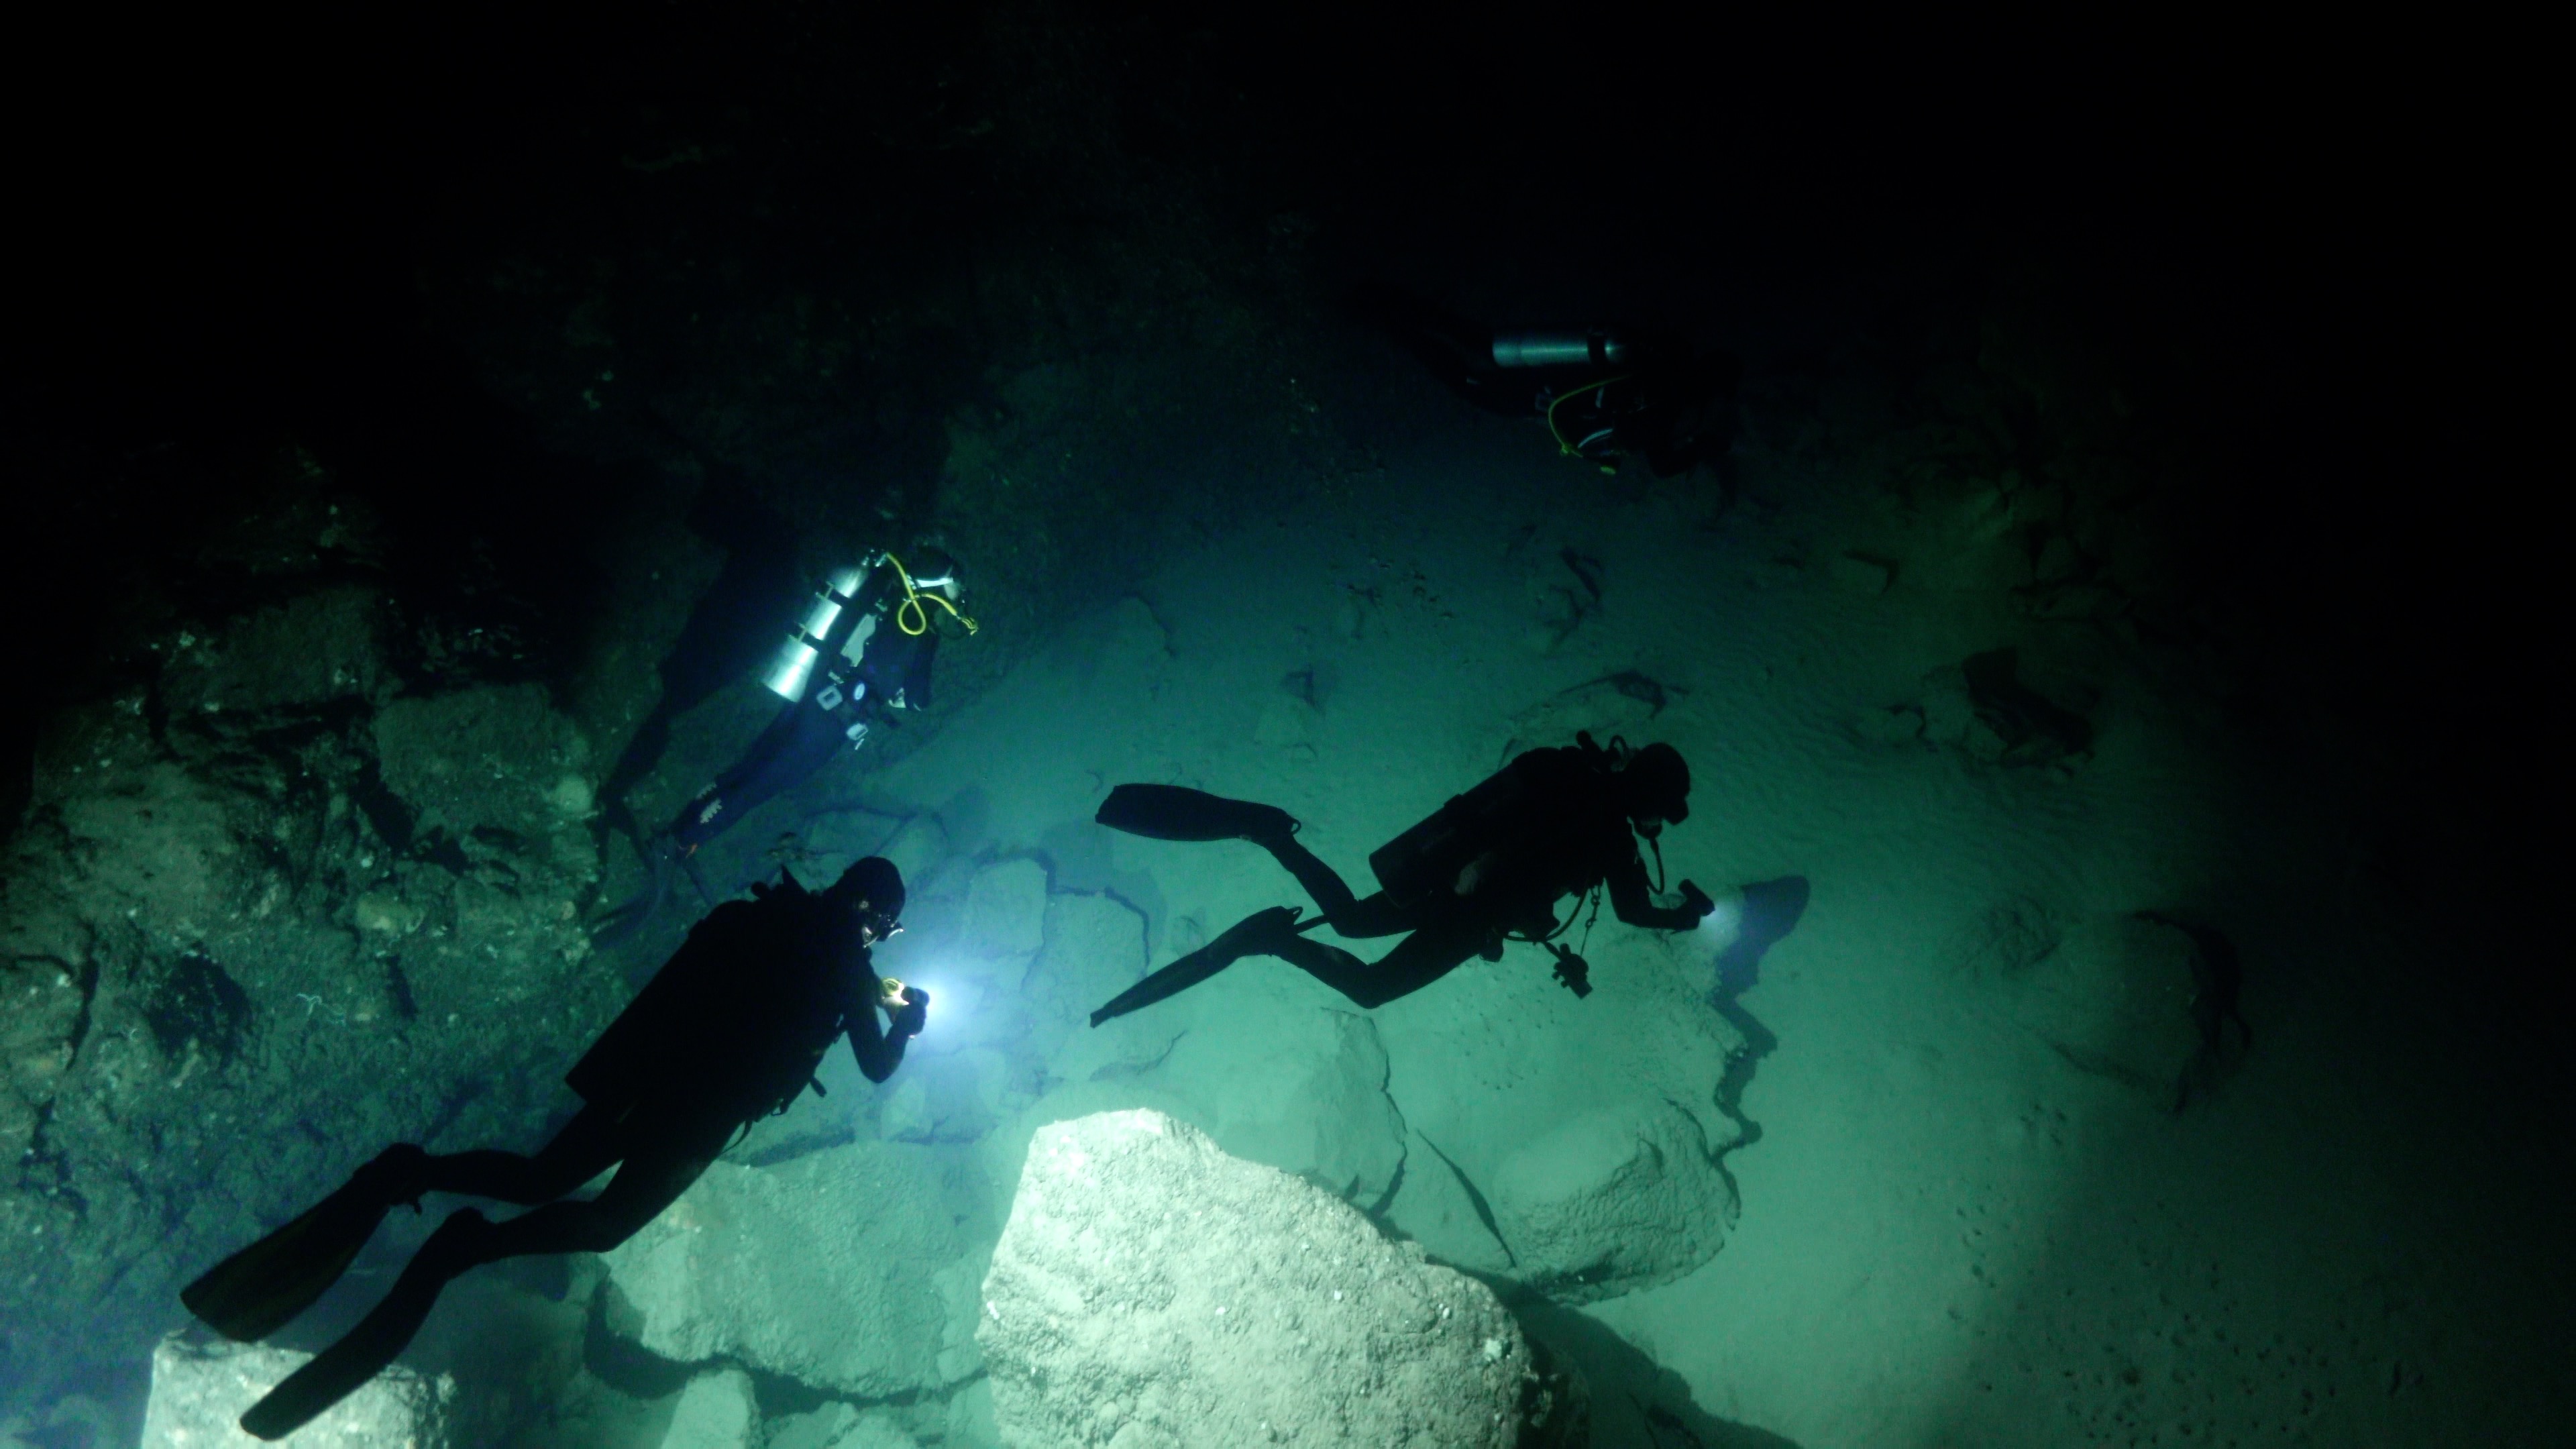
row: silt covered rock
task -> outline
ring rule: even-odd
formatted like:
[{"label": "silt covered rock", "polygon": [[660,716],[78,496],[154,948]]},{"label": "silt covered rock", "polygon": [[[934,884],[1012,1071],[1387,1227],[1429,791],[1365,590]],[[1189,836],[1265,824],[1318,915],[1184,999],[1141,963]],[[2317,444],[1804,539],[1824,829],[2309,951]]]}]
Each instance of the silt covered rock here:
[{"label": "silt covered rock", "polygon": [[877,1399],[938,1388],[971,1368],[971,1354],[942,1353],[965,1336],[962,1323],[955,1327],[939,1274],[965,1252],[920,1149],[861,1141],[763,1169],[718,1162],[668,1210],[606,1258],[611,1272],[610,1328],[663,1358],[692,1363],[726,1359],[836,1393]]},{"label": "silt covered rock", "polygon": [[1405,1449],[1469,1449],[1516,1444],[1530,1357],[1518,1327],[1484,1286],[1385,1239],[1359,1212],[1305,1181],[1226,1155],[1202,1132],[1155,1112],[1126,1110],[1052,1124],[1037,1132],[985,1286],[977,1337],[984,1347],[1001,1441],[1017,1449],[1176,1449],[1274,1443],[1349,1443]]},{"label": "silt covered rock", "polygon": [[1736,1201],[1697,1118],[1668,1102],[1659,1101],[1573,1117],[1506,1158],[1489,1191],[1496,1223],[1517,1258],[1516,1276],[1558,1301],[1583,1304],[1676,1280],[1716,1254],[1736,1215]]},{"label": "silt covered rock", "polygon": [[[153,1356],[152,1383],[141,1442],[143,1449],[249,1449],[260,1442],[238,1429],[238,1417],[312,1355],[262,1346],[222,1344],[199,1346],[173,1336],[162,1341]],[[396,1365],[291,1436],[299,1449],[375,1449],[400,1445],[410,1449],[444,1449],[452,1443],[447,1426],[455,1385],[443,1377],[431,1381]]]}]

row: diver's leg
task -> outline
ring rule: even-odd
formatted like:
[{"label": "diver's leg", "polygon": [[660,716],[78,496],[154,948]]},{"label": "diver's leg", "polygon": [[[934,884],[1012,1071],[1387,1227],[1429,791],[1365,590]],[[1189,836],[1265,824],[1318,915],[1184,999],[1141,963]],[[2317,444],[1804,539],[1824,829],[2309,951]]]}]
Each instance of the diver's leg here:
[{"label": "diver's leg", "polygon": [[628,1149],[607,1187],[595,1199],[553,1202],[490,1227],[477,1262],[535,1254],[609,1251],[648,1223],[692,1184],[722,1152],[740,1121],[729,1116],[702,1112],[671,1112],[629,1122],[617,1134]]},{"label": "diver's leg", "polygon": [[480,1150],[428,1157],[420,1168],[420,1186],[427,1190],[479,1196],[520,1205],[546,1204],[575,1190],[621,1159],[626,1141],[601,1108],[585,1107],[534,1156],[495,1150]]},{"label": "diver's leg", "polygon": [[1380,892],[1359,899],[1328,865],[1288,834],[1256,838],[1301,884],[1336,933],[1353,939],[1392,935],[1412,928],[1419,922]]},{"label": "diver's leg", "polygon": [[1483,949],[1492,932],[1484,923],[1470,919],[1455,919],[1426,924],[1375,963],[1362,963],[1353,953],[1299,935],[1264,945],[1261,949],[1291,962],[1341,993],[1363,1009],[1372,1009],[1419,989],[1440,978]]},{"label": "diver's leg", "polygon": [[614,947],[635,936],[650,922],[669,894],[671,881],[681,853],[676,841],[666,832],[638,846],[647,874],[647,883],[639,893],[598,916],[590,927],[592,947],[603,950]]},{"label": "diver's leg", "polygon": [[[451,1215],[416,1254],[386,1298],[343,1338],[293,1373],[242,1417],[242,1428],[256,1437],[274,1440],[294,1431],[375,1377],[417,1334],[446,1283],[474,1266],[518,1255],[607,1250],[624,1241],[676,1199],[722,1151],[737,1123],[729,1117],[698,1112],[630,1122],[607,1136],[631,1146],[616,1176],[596,1201],[553,1202],[496,1226],[472,1208]],[[557,1169],[570,1172],[579,1155],[567,1152]]]},{"label": "diver's leg", "polygon": [[725,831],[751,810],[815,773],[848,743],[836,715],[806,700],[786,705],[742,757],[684,809],[669,833],[685,851],[692,851]]}]

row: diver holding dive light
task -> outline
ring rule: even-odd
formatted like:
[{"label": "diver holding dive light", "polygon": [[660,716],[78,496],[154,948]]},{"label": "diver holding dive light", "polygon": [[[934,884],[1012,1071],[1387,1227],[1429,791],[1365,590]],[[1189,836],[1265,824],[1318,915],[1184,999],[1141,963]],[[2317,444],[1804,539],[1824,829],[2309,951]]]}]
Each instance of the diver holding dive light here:
[{"label": "diver holding dive light", "polygon": [[[808,891],[788,874],[714,910],[565,1076],[585,1104],[536,1155],[490,1150],[434,1155],[411,1143],[386,1149],[316,1207],[201,1276],[180,1295],[192,1313],[229,1339],[256,1342],[283,1327],[338,1281],[392,1207],[434,1191],[476,1195],[533,1209],[495,1224],[472,1207],[455,1211],[423,1244],[384,1300],[345,1336],[285,1379],[241,1417],[242,1429],[261,1440],[283,1438],[370,1381],[413,1339],[445,1285],[472,1267],[515,1256],[609,1251],[646,1225],[683,1193],[751,1122],[786,1110],[809,1085],[833,1041],[846,1039],[864,1076],[881,1084],[902,1064],[906,1043],[925,1028],[929,994],[875,973],[870,948],[898,931],[906,893],[898,868],[881,857],[866,857],[822,891]],[[595,1199],[564,1199],[612,1165],[617,1172]]]},{"label": "diver holding dive light", "polygon": [[[1556,957],[1556,977],[1579,997],[1589,994],[1588,965],[1557,939],[1574,921],[1554,915],[1562,895],[1592,896],[1594,917],[1605,888],[1617,917],[1630,925],[1671,931],[1695,926],[1714,909],[1713,900],[1687,879],[1680,884],[1681,906],[1658,906],[1633,834],[1654,848],[1663,826],[1688,818],[1689,767],[1670,744],[1600,746],[1584,733],[1574,746],[1528,751],[1373,854],[1369,863],[1383,890],[1359,899],[1332,869],[1294,839],[1299,822],[1276,807],[1166,785],[1121,784],[1099,808],[1097,823],[1128,833],[1174,841],[1248,840],[1270,851],[1312,896],[1322,914],[1300,926],[1297,907],[1271,907],[1241,921],[1199,949],[1151,974],[1091,1015],[1095,1027],[1202,982],[1245,955],[1266,954],[1286,959],[1366,1009],[1427,986],[1473,956],[1499,961],[1506,939],[1541,943]],[[1320,924],[1353,939],[1412,933],[1375,964],[1300,933]]]}]

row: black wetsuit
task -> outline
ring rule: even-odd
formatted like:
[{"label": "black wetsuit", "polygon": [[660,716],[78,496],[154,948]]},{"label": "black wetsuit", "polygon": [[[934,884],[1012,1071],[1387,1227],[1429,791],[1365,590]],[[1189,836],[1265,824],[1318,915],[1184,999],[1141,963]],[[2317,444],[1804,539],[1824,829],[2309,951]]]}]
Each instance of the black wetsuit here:
[{"label": "black wetsuit", "polygon": [[[883,1083],[901,1063],[909,1031],[886,1032],[877,1019],[879,981],[855,914],[822,894],[806,892],[790,879],[753,901],[727,901],[692,929],[686,942],[566,1076],[585,1108],[537,1155],[482,1151],[430,1157],[428,1188],[547,1207],[497,1225],[495,1257],[570,1251],[604,1251],[639,1229],[698,1177],[744,1124],[785,1108],[812,1079],[831,1043],[845,1039],[867,1079]],[[555,1202],[613,1164],[620,1172],[593,1202]]]},{"label": "black wetsuit", "polygon": [[[417,1334],[447,1282],[476,1265],[524,1255],[610,1251],[650,1222],[701,1176],[745,1123],[785,1107],[803,1088],[832,1041],[846,1038],[867,1077],[882,1083],[901,1062],[906,1039],[921,1029],[928,997],[910,989],[889,1033],[877,1024],[879,983],[859,913],[831,894],[810,894],[787,878],[756,901],[729,903],[712,913],[566,1078],[587,1104],[535,1155],[492,1150],[436,1155],[396,1147],[363,1171],[342,1194],[356,1193],[374,1172],[375,1211],[430,1191],[475,1195],[532,1208],[495,1224],[471,1208],[457,1211],[421,1246],[383,1301],[330,1348],[301,1366],[242,1417],[244,1427],[264,1439],[289,1433],[379,1373]],[[565,1196],[613,1166],[616,1173],[595,1199]]]},{"label": "black wetsuit", "polygon": [[1286,832],[1254,836],[1305,888],[1334,932],[1353,939],[1412,933],[1376,963],[1286,929],[1284,921],[1226,948],[1226,937],[1155,972],[1095,1014],[1094,1024],[1164,999],[1208,978],[1242,955],[1270,954],[1292,962],[1364,1008],[1373,1008],[1427,986],[1475,955],[1498,960],[1506,938],[1542,939],[1556,930],[1555,902],[1605,885],[1616,915],[1629,925],[1680,930],[1701,920],[1703,906],[1657,907],[1616,783],[1599,752],[1569,747],[1528,751],[1476,792],[1451,803],[1494,801],[1498,808],[1468,831],[1473,846],[1429,879],[1408,871],[1401,886],[1358,898],[1331,868]]},{"label": "black wetsuit", "polygon": [[1561,366],[1505,367],[1494,361],[1495,332],[1409,296],[1380,288],[1362,292],[1361,308],[1457,394],[1484,409],[1509,417],[1543,417],[1563,447],[1597,463],[1628,455],[1641,458],[1656,476],[1671,476],[1723,455],[1733,440],[1738,369],[1730,358],[1697,352],[1686,339],[1667,333],[1620,333],[1623,356]]},{"label": "black wetsuit", "polygon": [[[683,851],[691,851],[725,831],[752,809],[809,778],[838,754],[860,743],[869,727],[886,719],[892,710],[927,708],[939,634],[933,628],[907,634],[893,617],[903,597],[901,577],[891,565],[879,565],[835,623],[818,665],[799,699],[787,703],[739,759],[682,810],[668,833]],[[861,621],[873,617],[877,622],[855,666],[841,653]]]}]

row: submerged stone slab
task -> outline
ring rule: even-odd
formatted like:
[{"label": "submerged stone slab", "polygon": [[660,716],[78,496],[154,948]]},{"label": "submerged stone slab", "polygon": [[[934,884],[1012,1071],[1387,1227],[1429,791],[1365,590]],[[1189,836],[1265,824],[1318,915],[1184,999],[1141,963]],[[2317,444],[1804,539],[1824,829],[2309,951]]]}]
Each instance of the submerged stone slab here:
[{"label": "submerged stone slab", "polygon": [[[654,1222],[605,1257],[612,1277],[608,1327],[662,1357],[689,1364],[724,1359],[853,1398],[882,1398],[935,1389],[949,1381],[940,1357],[950,1338],[965,1341],[962,1321],[953,1330],[938,1274],[965,1251],[918,1148],[861,1141],[761,1169],[719,1162]],[[971,1372],[971,1354],[956,1371]]]},{"label": "submerged stone slab", "polygon": [[[140,1449],[252,1449],[261,1443],[238,1428],[239,1415],[313,1356],[259,1345],[195,1344],[175,1336],[164,1339],[156,1349]],[[396,1365],[291,1436],[296,1449],[446,1449],[451,1443],[448,1422],[455,1387],[449,1378],[428,1379]]]},{"label": "submerged stone slab", "polygon": [[1716,1254],[1736,1216],[1736,1201],[1697,1118],[1665,1101],[1573,1117],[1507,1157],[1489,1193],[1497,1223],[1517,1258],[1516,1277],[1560,1302],[1585,1303],[1657,1286],[1684,1276]]},{"label": "submerged stone slab", "polygon": [[1358,1211],[1304,1180],[1224,1154],[1205,1133],[1157,1112],[1115,1111],[1048,1125],[1037,1132],[988,1276],[979,1328],[1001,1441],[1015,1449],[1200,1449],[1272,1443],[1362,1444],[1400,1449],[1504,1449],[1519,1438],[1530,1354],[1516,1324],[1486,1287],[1384,1238]]},{"label": "submerged stone slab", "polygon": [[738,1368],[726,1368],[694,1377],[679,1394],[669,1423],[655,1449],[757,1449],[762,1440],[762,1426],[753,1385],[748,1375]]}]

